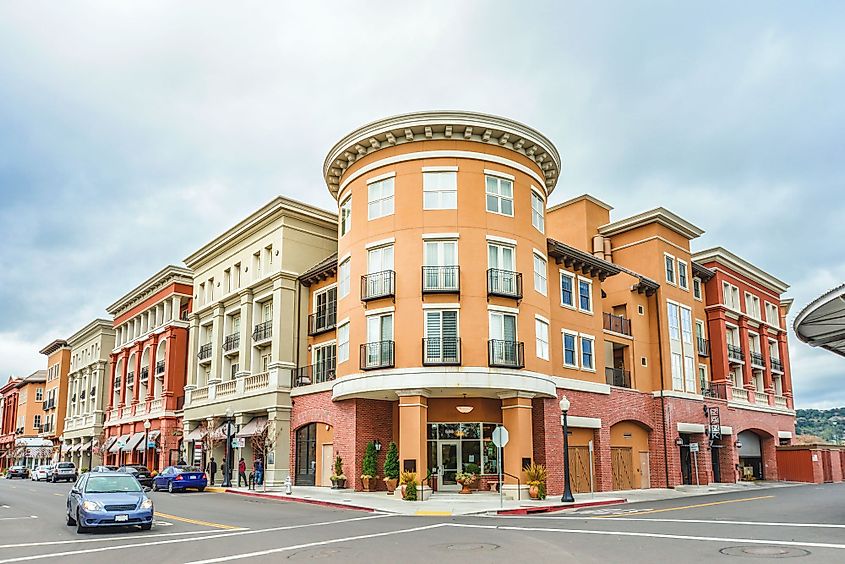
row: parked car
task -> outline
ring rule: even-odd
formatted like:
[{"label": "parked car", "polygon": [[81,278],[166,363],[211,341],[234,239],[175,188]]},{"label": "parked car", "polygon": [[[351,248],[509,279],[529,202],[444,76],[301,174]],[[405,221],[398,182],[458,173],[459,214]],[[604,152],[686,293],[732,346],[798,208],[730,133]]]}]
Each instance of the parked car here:
[{"label": "parked car", "polygon": [[6,477],[7,479],[18,478],[27,478],[29,475],[29,471],[27,467],[21,466],[12,466],[7,469]]},{"label": "parked car", "polygon": [[199,468],[191,466],[168,466],[154,478],[152,487],[153,491],[157,491],[165,489],[170,493],[174,493],[178,491],[183,491],[189,488],[196,489],[201,492],[207,487],[207,475]]},{"label": "parked car", "polygon": [[112,472],[117,471],[118,467],[116,466],[104,465],[100,465],[102,466],[97,466],[92,469],[91,472]]},{"label": "parked car", "polygon": [[74,464],[70,462],[60,462],[51,466],[50,475],[50,481],[54,483],[61,481],[65,481],[69,482],[78,480],[78,473]]},{"label": "parked car", "polygon": [[146,494],[147,488],[143,488],[136,479],[126,473],[112,472],[84,473],[68,494],[66,506],[67,526],[76,525],[78,534],[92,528],[123,526],[140,526],[142,530],[149,530],[152,526],[154,511],[153,502]]},{"label": "parked car", "polygon": [[35,481],[39,481],[43,480],[45,481],[49,479],[49,474],[51,469],[51,465],[41,465],[32,470],[30,474],[31,480]]},{"label": "parked car", "polygon": [[153,483],[153,478],[150,470],[142,465],[125,465],[127,466],[122,466],[117,469],[118,472],[132,474],[139,482],[143,486],[152,487]]}]

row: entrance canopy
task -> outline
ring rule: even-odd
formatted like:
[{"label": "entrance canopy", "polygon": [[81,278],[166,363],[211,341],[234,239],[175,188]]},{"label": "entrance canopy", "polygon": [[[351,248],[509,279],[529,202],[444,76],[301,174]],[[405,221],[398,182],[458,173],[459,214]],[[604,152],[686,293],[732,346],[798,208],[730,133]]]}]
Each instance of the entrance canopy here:
[{"label": "entrance canopy", "polygon": [[109,451],[112,446],[117,440],[118,437],[114,436],[116,437],[109,437],[101,448],[101,452],[109,452]]},{"label": "entrance canopy", "polygon": [[188,433],[184,438],[185,442],[197,441],[201,441],[206,436],[207,432],[206,428],[203,426],[199,426]]},{"label": "entrance canopy", "polygon": [[797,316],[794,323],[794,330],[799,339],[814,347],[821,347],[845,357],[845,284],[829,291],[807,305]]},{"label": "entrance canopy", "polygon": [[126,444],[126,445],[122,450],[125,452],[130,452],[138,447],[139,444],[143,441],[145,433],[143,432],[135,432],[131,437]]},{"label": "entrance canopy", "polygon": [[92,443],[94,441],[88,441],[81,446],[80,450],[83,452],[87,452],[91,449]]},{"label": "entrance canopy", "polygon": [[260,417],[255,417],[240,430],[235,436],[239,438],[249,438],[262,431],[266,426],[269,418],[258,416]]}]

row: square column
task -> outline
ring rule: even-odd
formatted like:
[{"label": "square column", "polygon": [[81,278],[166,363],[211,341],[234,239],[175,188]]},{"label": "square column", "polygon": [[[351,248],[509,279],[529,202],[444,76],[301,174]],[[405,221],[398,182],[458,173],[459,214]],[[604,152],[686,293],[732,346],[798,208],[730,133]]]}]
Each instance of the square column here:
[{"label": "square column", "polygon": [[[519,392],[500,393],[503,425],[509,432],[509,440],[504,449],[504,472],[519,477],[522,488],[527,495],[528,488],[523,468],[523,460],[533,461],[532,400],[535,394]],[[502,487],[506,490],[516,490],[518,486],[515,479],[505,475],[504,479],[505,483]]]},{"label": "square column", "polygon": [[211,369],[209,383],[219,383],[222,379],[221,371],[222,369],[222,359],[223,355],[222,347],[224,335],[223,336],[224,308],[221,304],[215,308],[212,329],[212,346]]},{"label": "square column", "polygon": [[[290,467],[291,454],[291,432],[290,409],[271,408],[267,410],[268,416],[268,458],[265,462],[265,483],[269,486],[282,484],[287,477],[292,475]],[[272,455],[272,465],[270,462]]]},{"label": "square column", "polygon": [[418,485],[425,477],[428,469],[427,452],[427,401],[430,394],[428,390],[422,389],[400,390],[396,392],[399,397],[399,450],[400,472],[410,468],[416,472]]},{"label": "square column", "polygon": [[245,290],[240,293],[240,328],[239,351],[239,373],[251,373],[251,368],[253,343],[252,339],[253,323],[253,293],[249,290]]}]

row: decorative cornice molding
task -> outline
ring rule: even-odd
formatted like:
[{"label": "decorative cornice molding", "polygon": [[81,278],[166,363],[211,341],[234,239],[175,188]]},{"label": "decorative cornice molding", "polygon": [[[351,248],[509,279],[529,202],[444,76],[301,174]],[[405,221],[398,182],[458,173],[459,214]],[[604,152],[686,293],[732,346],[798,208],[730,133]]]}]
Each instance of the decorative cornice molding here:
[{"label": "decorative cornice molding", "polygon": [[174,283],[182,283],[189,286],[193,286],[193,272],[186,268],[173,265],[168,265],[119,299],[105,310],[116,318],[124,313],[136,305],[152,296],[168,285]]},{"label": "decorative cornice molding", "polygon": [[779,294],[786,292],[790,288],[788,284],[775,277],[722,247],[714,247],[709,249],[696,252],[692,256],[693,260],[702,264],[710,262],[714,262],[726,266],[739,273],[762,285],[766,288]]},{"label": "decorative cornice molding", "polygon": [[606,236],[610,236],[637,228],[652,223],[658,223],[691,240],[700,236],[705,232],[703,230],[670,211],[662,207],[658,207],[627,218],[615,221],[599,227],[599,233]]}]

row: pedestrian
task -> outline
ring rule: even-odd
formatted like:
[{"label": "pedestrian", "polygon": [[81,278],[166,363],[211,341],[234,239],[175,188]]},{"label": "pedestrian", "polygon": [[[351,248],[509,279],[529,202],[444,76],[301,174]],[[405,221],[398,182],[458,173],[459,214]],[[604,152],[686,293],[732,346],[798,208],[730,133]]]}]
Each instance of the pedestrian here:
[{"label": "pedestrian", "polygon": [[246,465],[245,461],[243,457],[241,457],[238,464],[238,486],[241,487],[242,480],[246,483],[247,487],[249,484],[246,475]]},{"label": "pedestrian", "polygon": [[177,462],[177,466],[186,466],[187,464],[184,459],[185,458],[180,458]]},{"label": "pedestrian", "polygon": [[206,470],[209,474],[210,480],[210,485],[214,486],[216,471],[217,473],[217,464],[213,456],[212,456],[209,463],[207,465]]},{"label": "pedestrian", "polygon": [[263,462],[261,458],[259,458],[254,461],[254,466],[255,484],[260,486],[263,482]]}]

